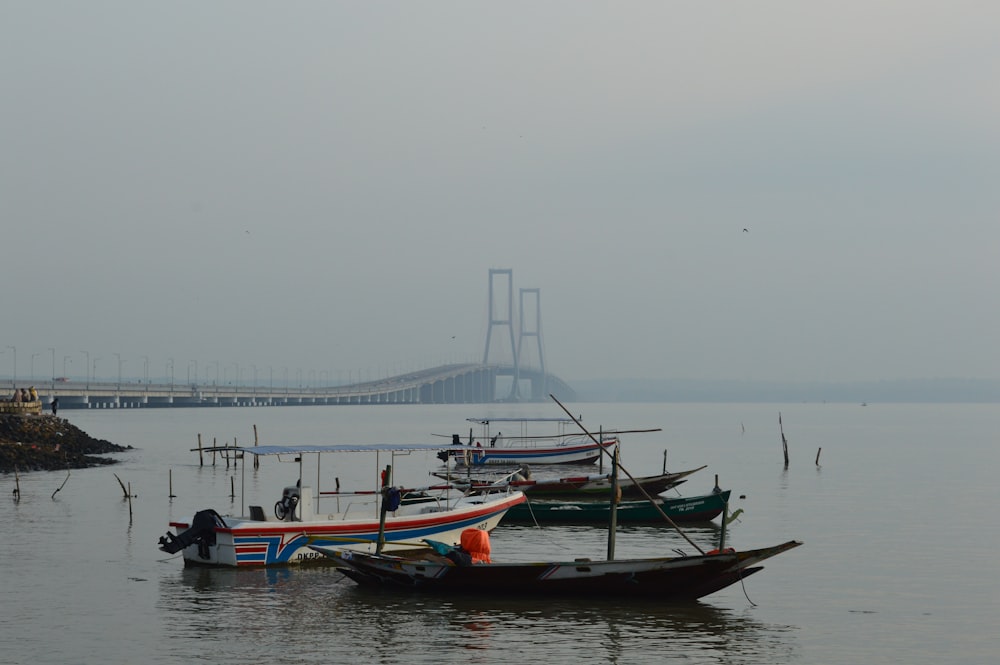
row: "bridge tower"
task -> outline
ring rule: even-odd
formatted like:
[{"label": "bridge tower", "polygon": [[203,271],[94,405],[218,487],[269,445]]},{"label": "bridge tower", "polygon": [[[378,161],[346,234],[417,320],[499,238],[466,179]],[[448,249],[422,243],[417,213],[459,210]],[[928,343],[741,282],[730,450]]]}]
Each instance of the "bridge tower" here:
[{"label": "bridge tower", "polygon": [[[489,322],[483,359],[483,365],[488,365],[493,326],[506,326],[509,333],[511,355],[514,368],[514,378],[509,399],[518,399],[518,354],[514,338],[513,315],[513,286],[512,269],[489,269]],[[501,311],[498,312],[494,287],[495,277],[506,276],[506,290],[507,294],[505,315],[501,304]]]},{"label": "bridge tower", "polygon": [[[539,367],[542,379],[541,395],[547,395],[546,379],[547,375],[545,369],[541,332],[540,288],[521,288],[519,292],[519,333],[515,367],[520,368],[523,362],[522,355],[524,337],[532,337],[536,338]],[[535,311],[533,317],[525,317],[525,296],[534,296]],[[538,400],[539,396],[534,393],[531,397]],[[533,389],[533,393],[539,392]]]}]

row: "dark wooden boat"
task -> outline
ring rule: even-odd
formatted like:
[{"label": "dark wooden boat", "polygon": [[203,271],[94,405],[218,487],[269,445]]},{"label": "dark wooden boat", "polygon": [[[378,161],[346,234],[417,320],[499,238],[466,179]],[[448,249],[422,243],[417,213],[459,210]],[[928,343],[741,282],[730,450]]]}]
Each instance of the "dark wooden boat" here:
[{"label": "dark wooden boat", "polygon": [[[595,474],[554,478],[525,478],[523,473],[515,473],[499,479],[484,479],[462,478],[461,475],[437,473],[433,474],[457,487],[467,487],[473,489],[494,489],[507,485],[523,492],[531,498],[590,499],[610,499],[612,482],[611,474]],[[702,466],[691,470],[634,478],[619,478],[618,482],[622,497],[633,498],[643,497],[643,491],[651,497],[684,483],[687,477],[707,467]]]},{"label": "dark wooden boat", "polygon": [[[618,524],[659,524],[669,526],[660,510],[676,523],[704,522],[712,520],[722,514],[730,497],[730,490],[700,496],[656,499],[656,505],[647,500],[625,501],[616,505],[616,519]],[[501,523],[554,524],[594,524],[605,526],[609,524],[611,509],[610,502],[586,501],[542,501],[529,499],[529,501],[510,508]]]},{"label": "dark wooden boat", "polygon": [[[699,554],[692,556],[614,559],[615,520],[609,520],[608,559],[596,560],[584,558],[526,563],[494,563],[491,558],[488,533],[471,529],[462,532],[460,548],[424,539],[435,551],[415,559],[309,545],[318,553],[333,560],[340,572],[360,585],[452,594],[477,594],[485,596],[503,594],[552,596],[563,595],[602,597],[620,596],[632,599],[646,598],[661,601],[695,600],[725,588],[761,570],[760,562],[802,544],[793,540],[775,546],[738,552],[725,546],[725,519],[722,524],[718,549],[705,552],[678,528],[678,532]],[[612,456],[615,479],[620,466],[618,449]],[[729,492],[718,492],[723,508]],[[569,416],[569,411],[553,397]]]},{"label": "dark wooden boat", "polygon": [[729,549],[692,556],[592,561],[588,559],[525,563],[487,563],[459,565],[447,558],[434,555],[418,560],[313,546],[314,550],[332,559],[340,572],[360,585],[449,594],[513,594],[521,596],[618,596],[655,599],[659,601],[695,600],[720,590],[761,570],[760,562],[800,545],[799,541],[789,541],[776,546],[737,552]]}]

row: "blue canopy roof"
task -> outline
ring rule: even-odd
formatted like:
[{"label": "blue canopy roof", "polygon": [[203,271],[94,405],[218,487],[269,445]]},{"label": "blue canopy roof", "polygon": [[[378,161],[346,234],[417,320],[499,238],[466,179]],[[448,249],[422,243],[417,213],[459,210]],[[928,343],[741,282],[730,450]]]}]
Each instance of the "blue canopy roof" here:
[{"label": "blue canopy roof", "polygon": [[[414,444],[329,444],[325,445],[271,445],[249,446],[217,446],[201,448],[202,452],[213,452],[236,451],[260,456],[271,455],[285,455],[357,452],[436,452],[442,450],[454,450],[474,447],[469,446]],[[200,450],[196,448],[192,451]]]}]

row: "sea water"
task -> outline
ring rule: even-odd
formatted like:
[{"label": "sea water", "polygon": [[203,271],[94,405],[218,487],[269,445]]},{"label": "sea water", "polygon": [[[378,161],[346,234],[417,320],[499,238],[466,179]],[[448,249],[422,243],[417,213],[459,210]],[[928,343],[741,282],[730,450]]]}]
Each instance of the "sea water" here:
[{"label": "sea water", "polygon": [[[561,416],[556,404],[421,406],[412,405],[74,411],[60,413],[93,436],[135,447],[111,467],[20,474],[20,501],[13,500],[14,475],[0,476],[8,502],[0,516],[3,580],[0,584],[0,663],[485,663],[538,662],[651,663],[994,663],[1000,658],[1000,584],[996,572],[1000,406],[983,404],[570,404],[593,430],[663,428],[660,432],[623,435],[622,465],[635,476],[707,466],[674,493],[704,494],[717,482],[733,493],[732,510],[743,510],[727,530],[728,545],[748,549],[798,539],[806,544],[766,562],[764,571],[696,603],[634,602],[624,599],[542,599],[482,595],[454,598],[360,590],[330,567],[242,570],[192,569],[156,548],[169,523],[205,508],[238,514],[249,501],[271,510],[283,487],[298,479],[298,464],[265,458],[258,470],[192,451],[199,443],[284,444],[449,442],[450,433],[468,434],[468,417]],[[494,560],[604,558],[607,534],[599,528],[501,526],[492,534]],[[349,454],[307,471],[306,481],[330,489],[374,488],[381,468],[392,463],[397,482],[413,486],[432,484],[439,460],[425,453],[392,458]],[[688,541],[668,527],[621,528],[616,539],[617,557],[695,553]],[[720,529],[716,525],[687,527],[684,534],[703,549],[716,545]],[[780,413],[791,459],[785,469],[778,419]]]}]

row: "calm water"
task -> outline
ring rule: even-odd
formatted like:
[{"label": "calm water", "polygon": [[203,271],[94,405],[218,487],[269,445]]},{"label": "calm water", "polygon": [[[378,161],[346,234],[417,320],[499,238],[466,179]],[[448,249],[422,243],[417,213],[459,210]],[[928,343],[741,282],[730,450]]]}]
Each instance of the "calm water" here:
[{"label": "calm water", "polygon": [[[594,429],[663,427],[663,433],[629,435],[623,447],[623,463],[635,475],[659,472],[665,453],[671,470],[710,465],[679,488],[688,495],[709,490],[717,473],[745,513],[729,530],[730,545],[751,548],[799,538],[806,545],[767,562],[764,572],[693,605],[489,598],[447,599],[360,591],[329,568],[236,571],[187,569],[155,547],[170,520],[210,506],[224,513],[240,509],[230,496],[232,486],[269,507],[297,476],[297,467],[266,460],[258,473],[197,464],[196,439],[252,443],[256,424],[261,443],[429,443],[433,433],[469,432],[465,418],[487,414],[483,407],[329,407],[173,410],[65,411],[66,418],[93,435],[137,447],[113,467],[74,471],[58,494],[65,472],[22,474],[22,499],[0,512],[4,573],[0,591],[0,663],[256,663],[460,663],[560,662],[647,663],[993,663],[1000,659],[1000,583],[996,573],[1000,406],[990,405],[656,405],[572,405]],[[495,559],[604,557],[604,533],[582,528],[499,527],[492,538]],[[618,556],[655,555],[690,546],[666,529],[632,527],[618,534]],[[381,461],[348,456],[321,469],[324,486],[339,477],[344,487],[372,486]],[[426,484],[437,461],[420,455],[394,461],[401,483]],[[556,405],[492,407],[488,415],[560,416]],[[792,466],[783,469],[777,418],[781,410]],[[699,544],[712,546],[718,529],[697,527],[688,533]],[[131,514],[114,474],[132,486]],[[10,498],[14,476],[1,476]]]}]

